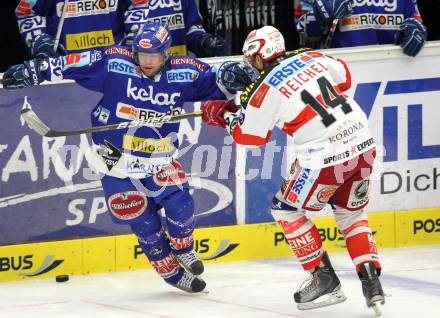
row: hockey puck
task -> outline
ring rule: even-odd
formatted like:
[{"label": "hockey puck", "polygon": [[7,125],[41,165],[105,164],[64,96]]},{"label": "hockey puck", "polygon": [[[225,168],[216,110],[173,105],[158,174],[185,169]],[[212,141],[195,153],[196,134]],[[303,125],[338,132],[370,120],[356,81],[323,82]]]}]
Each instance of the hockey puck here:
[{"label": "hockey puck", "polygon": [[69,280],[69,276],[67,275],[59,275],[55,277],[56,282],[62,283],[60,282],[65,282]]}]

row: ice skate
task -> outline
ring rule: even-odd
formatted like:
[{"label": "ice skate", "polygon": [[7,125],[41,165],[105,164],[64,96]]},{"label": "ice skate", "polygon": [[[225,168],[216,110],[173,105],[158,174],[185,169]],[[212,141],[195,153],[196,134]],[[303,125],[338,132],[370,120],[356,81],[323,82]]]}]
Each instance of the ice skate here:
[{"label": "ice skate", "polygon": [[372,308],[374,311],[376,316],[381,316],[381,311],[380,307],[385,304],[385,298],[379,278],[379,274],[373,262],[368,262],[361,265],[359,275],[362,285],[363,294],[365,297],[367,306]]},{"label": "ice skate", "polygon": [[204,271],[204,266],[202,262],[198,257],[195,251],[193,250],[191,251],[183,254],[177,255],[176,253],[176,256],[180,264],[188,271],[194,275],[201,275]]},{"label": "ice skate", "polygon": [[197,293],[201,292],[205,289],[206,285],[205,281],[198,277],[186,271],[184,271],[184,273],[180,280],[175,284],[170,284],[184,291],[191,293]]},{"label": "ice skate", "polygon": [[[295,302],[297,303],[297,308],[301,310],[306,310],[313,309],[336,304],[346,300],[346,295],[342,292],[340,282],[331,265],[330,261],[326,252],[325,252],[322,258],[321,266],[315,268],[308,280],[304,282],[298,291],[294,295]],[[305,285],[305,287],[301,287]]]}]

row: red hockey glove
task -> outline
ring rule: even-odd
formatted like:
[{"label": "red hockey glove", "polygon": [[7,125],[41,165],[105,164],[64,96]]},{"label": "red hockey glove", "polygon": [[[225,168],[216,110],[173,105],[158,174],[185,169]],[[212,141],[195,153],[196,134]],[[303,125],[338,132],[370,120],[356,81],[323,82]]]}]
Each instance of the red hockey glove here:
[{"label": "red hockey glove", "polygon": [[231,101],[204,101],[201,106],[201,110],[203,111],[202,120],[207,124],[211,126],[221,127],[225,128],[226,126],[225,121],[223,117],[223,113],[227,110],[235,113],[238,109],[236,105]]}]

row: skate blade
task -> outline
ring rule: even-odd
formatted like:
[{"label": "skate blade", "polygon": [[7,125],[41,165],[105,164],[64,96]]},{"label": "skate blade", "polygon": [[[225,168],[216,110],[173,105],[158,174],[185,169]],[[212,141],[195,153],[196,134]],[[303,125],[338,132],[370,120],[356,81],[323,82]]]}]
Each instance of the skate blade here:
[{"label": "skate blade", "polygon": [[373,303],[371,307],[372,307],[373,311],[374,309],[375,316],[381,316],[382,313],[380,308],[381,306],[379,302],[374,302],[376,303]]},{"label": "skate blade", "polygon": [[342,302],[346,300],[347,298],[340,288],[339,290],[333,291],[332,293],[326,294],[310,302],[300,303],[297,304],[297,308],[300,310],[309,310],[323,307],[337,304]]},{"label": "skate blade", "polygon": [[384,305],[385,301],[385,298],[382,296],[374,296],[371,301],[371,305],[370,305],[372,309],[373,309],[376,316],[381,316],[382,312],[381,311],[381,306]]}]

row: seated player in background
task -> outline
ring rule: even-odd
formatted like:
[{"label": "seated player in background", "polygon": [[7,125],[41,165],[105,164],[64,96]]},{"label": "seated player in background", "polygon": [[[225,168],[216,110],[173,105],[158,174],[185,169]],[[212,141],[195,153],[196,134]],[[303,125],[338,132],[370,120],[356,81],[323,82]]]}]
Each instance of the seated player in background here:
[{"label": "seated player in background", "polygon": [[271,212],[274,218],[280,225],[291,248],[305,271],[310,272],[311,278],[293,295],[299,309],[310,309],[338,303],[346,299],[337,276],[323,247],[318,229],[306,215],[306,211],[321,211],[325,205],[330,204],[340,231],[345,237],[346,245],[360,279],[367,306],[379,310],[378,305],[386,302],[379,278],[381,267],[375,242],[364,209],[369,202],[368,193],[369,179],[376,153],[374,140],[368,127],[367,117],[358,104],[345,93],[351,86],[351,77],[348,67],[343,61],[309,49],[300,49],[286,54],[283,35],[275,27],[267,26],[250,32],[244,43],[243,52],[246,59],[260,74],[256,81],[246,87],[247,83],[229,71],[227,63],[220,69],[219,78],[225,86],[235,90],[244,89],[238,111],[232,112],[230,102],[220,101],[209,101],[202,104],[204,122],[210,125],[226,128],[236,143],[249,146],[261,146],[267,143],[275,126],[293,138],[298,157],[291,166],[290,174],[273,199]]},{"label": "seated player in background", "polygon": [[170,49],[170,55],[187,55],[188,49],[198,57],[221,56],[226,55],[226,43],[222,37],[207,33],[203,27],[203,21],[198,10],[195,0],[166,1],[162,0],[153,1],[143,0],[98,1],[94,2],[55,0],[21,0],[17,6],[15,11],[20,33],[33,57],[42,58],[52,57],[89,50],[93,48],[102,49],[120,43],[131,48],[133,39],[140,27],[147,21],[167,24],[172,36],[172,43]]},{"label": "seated player in background", "polygon": [[21,0],[17,6],[15,12],[20,33],[33,58],[40,58],[55,57],[69,53],[77,53],[95,48],[100,49],[114,45],[120,42],[124,35],[124,13],[133,0],[103,1],[90,2],[84,1],[44,0]]},{"label": "seated player in background", "polygon": [[132,39],[141,25],[147,21],[167,24],[170,30],[172,39],[170,50],[170,55],[187,55],[189,50],[198,57],[207,57],[222,56],[226,55],[226,44],[224,39],[220,36],[207,33],[203,27],[203,21],[196,4],[195,0],[164,1],[164,0],[153,1],[143,0],[131,0],[131,4],[125,13],[124,25],[126,36],[123,41],[122,44],[131,46]]},{"label": "seated player in background", "polygon": [[427,37],[427,31],[418,10],[416,0],[369,1],[351,0],[301,0],[297,13],[296,26],[301,36],[303,45],[313,43],[316,48],[331,48],[359,46],[394,43],[401,46],[405,54],[409,56],[416,56],[425,44]]},{"label": "seated player in background", "polygon": [[[176,135],[179,129],[179,122],[169,122],[165,124],[93,133],[92,137],[98,156],[98,160],[103,168],[101,181],[112,220],[118,224],[128,224],[138,239],[140,246],[155,270],[167,283],[188,292],[201,292],[206,284],[199,276],[205,269],[193,249],[194,213],[194,203],[189,191],[188,181],[181,165],[177,160],[179,141]],[[213,99],[226,99],[227,91],[218,87],[216,81],[216,72],[207,64],[191,57],[173,57],[168,55],[171,39],[169,30],[162,24],[149,22],[144,24],[134,38],[132,50],[119,46],[114,46],[103,51],[95,50],[53,58],[31,60],[11,67],[4,73],[5,89],[15,89],[38,85],[44,80],[72,79],[85,88],[103,93],[103,96],[91,113],[92,126],[100,126],[135,120],[157,118],[182,112],[183,102]],[[159,211],[162,207],[166,213],[162,225]]]}]

